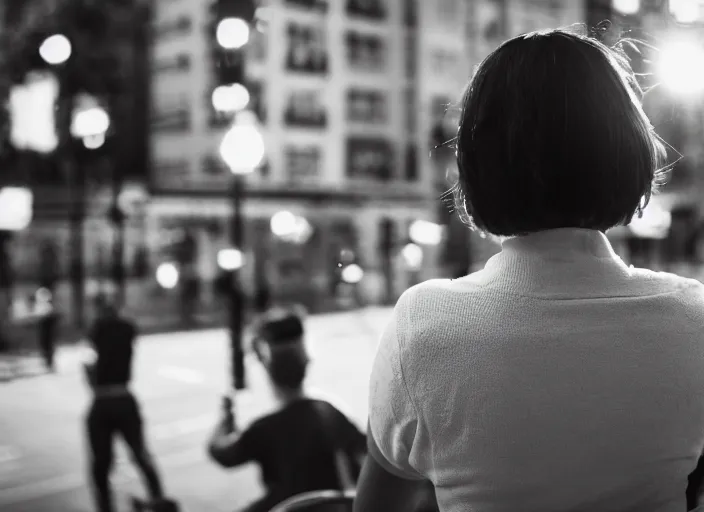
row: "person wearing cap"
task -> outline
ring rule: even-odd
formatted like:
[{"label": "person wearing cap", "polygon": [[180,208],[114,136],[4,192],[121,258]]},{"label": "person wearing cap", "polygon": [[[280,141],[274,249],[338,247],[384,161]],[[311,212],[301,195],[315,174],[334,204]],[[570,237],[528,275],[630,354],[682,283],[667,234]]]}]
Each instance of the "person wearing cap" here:
[{"label": "person wearing cap", "polygon": [[346,483],[339,466],[340,454],[344,458],[350,473],[355,480],[360,468],[359,462],[366,449],[365,436],[341,411],[328,402],[308,395],[303,385],[309,360],[305,347],[303,321],[298,313],[286,310],[269,310],[255,326],[253,347],[258,359],[265,368],[278,403],[277,411],[260,418],[243,431],[238,431],[230,403],[226,403],[222,418],[209,442],[208,450],[212,459],[221,466],[229,468],[250,462],[259,463],[266,492],[265,496],[247,508],[247,512],[264,512],[290,497],[304,492],[331,489],[344,490]]},{"label": "person wearing cap", "polygon": [[93,393],[93,400],[87,416],[87,431],[91,462],[91,475],[98,512],[111,512],[115,511],[109,479],[109,474],[113,461],[113,441],[116,434],[121,435],[130,450],[147,486],[155,510],[169,510],[163,497],[162,484],[153,460],[145,444],[142,419],[138,402],[129,389],[134,346],[137,335],[137,329],[133,322],[121,316],[108,298],[101,296],[96,299],[97,317],[87,337],[94,351],[95,360],[85,365],[86,374]]}]

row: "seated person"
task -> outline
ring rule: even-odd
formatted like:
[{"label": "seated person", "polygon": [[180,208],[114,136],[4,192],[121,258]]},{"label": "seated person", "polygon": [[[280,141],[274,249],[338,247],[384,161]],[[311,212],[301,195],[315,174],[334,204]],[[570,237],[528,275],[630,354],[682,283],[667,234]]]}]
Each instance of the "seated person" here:
[{"label": "seated person", "polygon": [[332,489],[342,489],[349,483],[342,481],[347,476],[356,481],[360,466],[358,461],[366,450],[366,437],[345,415],[328,402],[308,396],[302,387],[309,359],[305,350],[303,322],[297,314],[285,310],[275,310],[266,313],[255,329],[254,350],[267,372],[280,406],[274,413],[262,417],[241,433],[237,430],[231,406],[226,402],[225,412],[209,444],[209,454],[219,465],[231,467],[254,461],[260,466],[267,495],[247,508],[248,512],[265,512],[291,496],[310,491]]}]

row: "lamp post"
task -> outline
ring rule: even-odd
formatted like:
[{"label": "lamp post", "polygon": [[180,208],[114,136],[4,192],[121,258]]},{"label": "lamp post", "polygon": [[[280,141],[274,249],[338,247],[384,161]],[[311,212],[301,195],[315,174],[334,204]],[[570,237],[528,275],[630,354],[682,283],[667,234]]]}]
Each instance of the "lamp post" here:
[{"label": "lamp post", "polygon": [[244,296],[241,287],[239,271],[245,263],[243,255],[245,242],[242,204],[244,197],[245,176],[253,172],[260,164],[264,156],[265,150],[263,138],[256,126],[254,115],[246,111],[237,114],[234,124],[224,136],[220,149],[220,154],[233,175],[231,194],[232,212],[230,235],[233,253],[228,253],[230,260],[237,250],[240,256],[239,262],[235,265],[226,264],[227,256],[220,264],[230,268],[231,278],[229,309],[229,317],[231,352],[231,368],[234,389],[245,389],[244,356],[242,334],[243,330]]},{"label": "lamp post", "polygon": [[74,322],[77,327],[82,328],[84,321],[84,236],[83,231],[85,215],[85,170],[78,164],[72,139],[77,119],[74,115],[76,100],[69,79],[68,65],[73,53],[71,41],[64,34],[54,34],[44,40],[38,50],[40,57],[50,66],[56,69],[59,85],[57,130],[59,157],[64,170],[64,174],[69,180],[69,188],[71,209],[69,214],[70,232],[70,262],[69,273],[72,284]]},{"label": "lamp post", "polygon": [[[70,130],[71,135],[77,139],[81,139],[86,150],[93,151],[100,149],[106,143],[106,135],[109,129],[111,121],[108,113],[92,96],[82,95],[81,102],[84,106],[78,108],[74,111]],[[118,304],[121,304],[123,299],[120,268],[122,261],[123,244],[122,239],[122,231],[119,227],[122,222],[122,213],[118,204],[118,199],[120,187],[116,169],[113,169],[112,201],[108,216],[114,227],[112,246],[113,255],[112,266],[112,275],[118,295]],[[79,163],[80,172],[84,177],[85,171]],[[83,216],[79,219],[82,227]],[[82,214],[86,213],[83,208]],[[80,197],[84,198],[85,194]]]},{"label": "lamp post", "polygon": [[[255,17],[255,2],[251,0],[214,0],[211,9],[213,16],[211,27],[212,44],[211,51],[213,68],[216,84],[212,94],[212,109],[228,115],[234,114],[234,123],[224,137],[220,149],[220,155],[233,174],[231,194],[232,214],[230,233],[232,250],[244,255],[244,232],[241,205],[244,195],[244,177],[256,169],[264,157],[264,143],[256,125],[256,115],[245,110],[250,99],[246,84],[245,62],[246,58],[244,48],[250,39],[250,26]],[[240,267],[247,263],[242,255],[238,266],[227,271],[232,279],[228,286],[232,381],[235,389],[244,389],[245,385],[243,344],[242,340],[244,300],[239,277]],[[233,252],[224,254],[222,263],[231,268]]]}]

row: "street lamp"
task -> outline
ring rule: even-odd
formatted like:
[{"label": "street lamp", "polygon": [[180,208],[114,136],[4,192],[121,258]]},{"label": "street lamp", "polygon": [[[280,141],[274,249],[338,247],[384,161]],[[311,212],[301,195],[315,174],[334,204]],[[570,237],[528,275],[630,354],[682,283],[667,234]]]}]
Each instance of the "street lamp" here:
[{"label": "street lamp", "polygon": [[39,54],[46,63],[50,65],[59,65],[65,63],[71,57],[72,51],[72,46],[68,38],[62,34],[55,34],[45,39],[39,48]]},{"label": "street lamp", "polygon": [[244,371],[243,328],[244,299],[239,279],[239,271],[244,263],[242,255],[244,250],[244,229],[241,208],[244,197],[244,177],[254,171],[264,158],[265,150],[263,138],[257,127],[253,117],[244,112],[238,114],[233,125],[224,136],[220,148],[220,155],[233,174],[232,189],[232,209],[231,234],[232,251],[237,251],[239,257],[235,257],[235,252],[219,254],[219,263],[222,268],[231,267],[232,277],[229,308],[230,324],[230,336],[232,359],[233,382],[235,389],[245,389]]}]

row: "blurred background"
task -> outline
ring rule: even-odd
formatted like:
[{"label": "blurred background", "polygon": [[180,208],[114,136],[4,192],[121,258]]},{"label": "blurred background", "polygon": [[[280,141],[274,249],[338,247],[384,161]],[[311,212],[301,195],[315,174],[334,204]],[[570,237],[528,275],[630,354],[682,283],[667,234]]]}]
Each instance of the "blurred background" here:
[{"label": "blurred background", "polygon": [[[612,44],[622,35],[643,39],[653,46],[631,56],[647,87],[645,108],[660,135],[672,146],[669,157],[676,164],[668,188],[652,200],[642,219],[607,234],[626,262],[698,278],[704,275],[704,0],[3,0],[0,4],[0,91],[4,107],[0,112],[0,339],[6,353],[33,352],[32,323],[22,320],[38,287],[50,290],[61,323],[60,340],[74,342],[93,317],[92,299],[101,292],[115,293],[126,311],[148,333],[231,325],[230,345],[241,353],[241,332],[251,314],[270,304],[301,303],[313,314],[314,343],[334,355],[313,379],[351,402],[362,426],[366,421],[365,387],[374,342],[395,300],[412,284],[435,277],[458,277],[479,268],[500,248],[497,242],[470,232],[441,198],[452,184],[454,151],[445,143],[456,135],[459,99],[473,68],[504,39],[524,32],[579,23],[594,27],[609,19],[594,35]],[[221,368],[225,346],[211,340],[217,331],[157,337],[145,361],[179,360],[163,375],[173,403],[177,388]],[[0,444],[40,418],[30,415],[0,433]],[[23,382],[21,391],[44,401],[47,389]],[[9,483],[1,495],[20,508],[27,506]],[[1,393],[3,407],[19,407],[15,393]],[[197,342],[203,360],[185,364]],[[359,361],[358,371],[345,373],[345,361]],[[218,373],[207,392],[228,382]],[[66,394],[78,393],[75,381],[66,381]],[[58,510],[35,504],[15,510]],[[144,381],[144,389],[158,389],[156,381]],[[174,421],[184,421],[182,412],[173,412]],[[22,457],[5,454],[11,465]]]},{"label": "blurred background", "polygon": [[[215,323],[217,279],[224,271],[239,270],[241,286],[248,297],[266,294],[271,300],[303,302],[312,312],[348,307],[350,295],[363,304],[391,304],[413,282],[433,277],[458,276],[483,265],[498,245],[468,233],[439,198],[451,183],[452,149],[436,147],[455,136],[459,96],[474,66],[504,38],[534,29],[609,19],[613,25],[602,37],[612,42],[622,33],[646,40],[660,50],[637,57],[634,66],[664,83],[647,94],[646,108],[661,135],[683,155],[665,195],[654,201],[644,222],[611,234],[624,258],[636,264],[697,273],[701,226],[700,191],[704,150],[702,100],[702,5],[698,0],[428,1],[253,1],[5,0],[2,5],[3,93],[9,99],[4,118],[0,205],[3,221],[0,283],[14,298],[26,296],[36,285],[52,287],[65,324],[83,326],[90,315],[90,297],[105,288],[119,291],[127,308],[141,317],[160,317],[162,323],[178,323],[186,300],[196,319]],[[353,292],[339,285],[349,264],[362,270]],[[224,139],[233,126],[246,126],[244,137]],[[246,20],[245,26],[220,24],[234,19]]]}]

